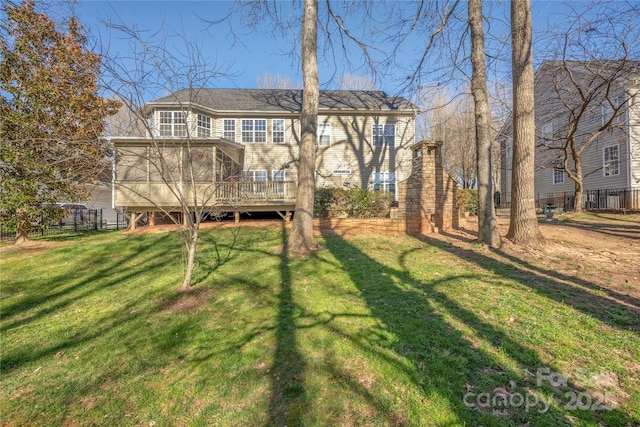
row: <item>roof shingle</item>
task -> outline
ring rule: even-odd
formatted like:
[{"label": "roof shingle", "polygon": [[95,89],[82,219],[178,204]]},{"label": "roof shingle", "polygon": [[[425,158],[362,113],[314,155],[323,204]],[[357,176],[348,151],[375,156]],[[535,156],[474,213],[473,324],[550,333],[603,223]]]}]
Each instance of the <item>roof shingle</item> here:
[{"label": "roof shingle", "polygon": [[[283,112],[297,112],[301,110],[302,104],[303,91],[294,89],[230,89],[205,88],[201,89],[184,89],[150,102],[148,106],[161,104],[190,103],[199,105],[216,111],[260,111]],[[415,111],[419,108],[402,97],[389,96],[383,91],[324,90],[320,92],[319,110],[364,110],[387,111]]]}]

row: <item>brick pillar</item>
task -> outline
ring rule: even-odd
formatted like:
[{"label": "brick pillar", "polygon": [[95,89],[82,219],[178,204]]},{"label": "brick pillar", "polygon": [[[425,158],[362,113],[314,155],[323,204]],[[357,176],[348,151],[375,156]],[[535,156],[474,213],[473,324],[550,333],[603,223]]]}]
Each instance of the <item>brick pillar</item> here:
[{"label": "brick pillar", "polygon": [[443,170],[441,150],[442,142],[430,141],[421,141],[413,146],[413,158],[412,171],[410,177],[398,185],[398,216],[404,216],[406,225],[406,232],[412,234],[426,234],[458,227],[458,219],[455,193],[457,185],[453,179]]}]

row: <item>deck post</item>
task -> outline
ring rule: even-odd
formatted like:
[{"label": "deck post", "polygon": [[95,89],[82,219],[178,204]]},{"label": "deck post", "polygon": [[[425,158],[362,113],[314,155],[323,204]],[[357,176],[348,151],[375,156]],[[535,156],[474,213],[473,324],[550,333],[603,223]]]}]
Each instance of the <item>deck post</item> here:
[{"label": "deck post", "polygon": [[239,223],[240,221],[240,213],[239,211],[235,211],[234,214],[234,219],[235,223]]}]

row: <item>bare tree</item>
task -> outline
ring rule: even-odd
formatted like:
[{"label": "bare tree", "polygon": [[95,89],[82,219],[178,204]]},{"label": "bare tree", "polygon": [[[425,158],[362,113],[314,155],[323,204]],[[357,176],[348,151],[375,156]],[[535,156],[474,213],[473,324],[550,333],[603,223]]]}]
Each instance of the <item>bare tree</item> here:
[{"label": "bare tree", "polygon": [[302,41],[301,45],[302,69],[304,92],[300,117],[301,125],[301,138],[295,213],[291,233],[287,242],[288,251],[299,254],[307,254],[316,249],[317,245],[313,239],[313,212],[315,184],[314,179],[318,113],[319,103],[319,85],[317,51],[317,36],[318,4],[317,0],[305,0],[302,24]]},{"label": "bare tree", "polygon": [[292,80],[291,78],[286,76],[282,76],[279,74],[271,74],[266,72],[257,78],[256,87],[260,89],[296,89],[300,87],[300,85]]},{"label": "bare tree", "polygon": [[627,139],[626,117],[633,93],[629,92],[630,81],[640,74],[640,64],[637,60],[640,53],[640,7],[626,3],[593,2],[572,6],[566,18],[571,24],[565,29],[548,28],[551,35],[550,50],[555,51],[555,60],[544,61],[536,77],[536,83],[542,96],[536,104],[536,118],[539,123],[538,148],[538,168],[551,168],[566,175],[575,185],[574,211],[583,210],[583,193],[585,179],[595,174],[606,175],[611,172],[603,169],[602,162],[592,163],[583,161],[584,156],[595,155],[596,145],[603,140]]},{"label": "bare tree", "polygon": [[482,20],[482,5],[481,0],[469,0],[468,6],[469,22],[471,33],[471,54],[472,70],[471,89],[474,100],[476,138],[478,191],[478,236],[479,242],[494,247],[499,247],[501,242],[495,217],[493,198],[491,174],[492,170],[491,165],[491,122],[485,62],[484,35]]},{"label": "bare tree", "polygon": [[513,152],[510,226],[506,237],[517,244],[534,244],[542,239],[537,220],[535,207],[534,172],[535,140],[534,99],[534,78],[532,54],[532,33],[530,0],[511,0],[512,61],[513,109]]},{"label": "bare tree", "polygon": [[375,79],[368,76],[350,74],[346,74],[341,76],[339,80],[338,87],[343,90],[365,90],[372,91],[378,89]]},{"label": "bare tree", "polygon": [[472,98],[466,93],[451,99],[448,91],[440,87],[422,93],[421,97],[424,110],[417,123],[418,132],[422,135],[420,139],[431,139],[443,141],[442,155],[444,169],[458,181],[462,188],[476,188],[476,159],[475,126]]},{"label": "bare tree", "polygon": [[[583,202],[584,179],[593,174],[598,173],[602,174],[603,164],[583,166],[583,155],[604,136],[611,137],[612,132],[620,132],[621,136],[626,140],[626,113],[630,100],[630,95],[621,84],[633,75],[640,73],[640,62],[625,59],[610,61],[563,61],[545,62],[538,77],[539,84],[547,87],[547,95],[544,104],[537,108],[546,110],[555,107],[553,116],[545,115],[546,120],[551,120],[538,139],[538,147],[542,148],[538,167],[545,168],[551,167],[565,173],[567,177],[573,181],[575,186],[574,211],[582,212]],[[556,126],[552,127],[554,121]]]},{"label": "bare tree", "polygon": [[[153,206],[154,211],[161,212],[179,227],[184,247],[184,277],[179,289],[184,291],[190,289],[195,268],[200,226],[203,219],[219,212],[218,189],[224,179],[239,174],[239,166],[233,167],[234,161],[227,161],[235,156],[231,149],[215,151],[205,129],[197,125],[196,110],[200,89],[216,78],[230,75],[223,66],[213,67],[201,48],[189,42],[179,34],[172,34],[173,38],[184,42],[178,54],[166,47],[166,34],[161,31],[146,39],[134,26],[110,23],[110,28],[120,37],[126,37],[137,50],[128,58],[114,52],[105,52],[105,72],[103,84],[127,108],[119,112],[119,119],[112,123],[114,132],[122,131],[122,124],[130,135],[126,138],[112,137],[116,145],[116,190],[122,197],[135,200],[138,205]],[[149,110],[144,107],[148,98],[168,93],[164,100],[174,105],[173,133],[167,137],[159,124],[153,121]],[[130,212],[134,225],[140,213]],[[216,177],[213,173],[216,163]]]}]

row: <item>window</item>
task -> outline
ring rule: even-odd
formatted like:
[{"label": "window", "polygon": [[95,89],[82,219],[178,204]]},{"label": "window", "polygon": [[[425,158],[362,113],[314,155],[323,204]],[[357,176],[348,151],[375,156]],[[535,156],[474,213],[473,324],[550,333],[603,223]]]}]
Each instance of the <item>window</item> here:
[{"label": "window", "polygon": [[321,123],[323,124],[318,124],[317,135],[317,146],[331,146],[331,124],[325,123]]},{"label": "window", "polygon": [[246,170],[242,173],[245,181],[249,181],[258,182],[267,181],[267,171],[265,170]]},{"label": "window", "polygon": [[286,184],[281,181],[285,181],[285,170],[279,170],[275,171],[272,171],[272,181],[274,181],[273,188],[273,192],[278,195],[282,196],[285,191],[285,186]]},{"label": "window", "polygon": [[242,143],[266,143],[266,119],[242,119]]},{"label": "window", "polygon": [[197,114],[197,137],[211,137],[211,117],[201,114]]},{"label": "window", "polygon": [[553,170],[553,184],[561,184],[565,182],[565,174],[563,170],[562,169],[558,169],[554,167]]},{"label": "window", "polygon": [[249,181],[249,183],[243,184],[243,196],[249,198],[253,197],[262,198],[266,197],[267,175],[267,170],[247,170],[243,172],[243,177],[245,181]]},{"label": "window", "polygon": [[553,125],[552,123],[548,123],[544,125],[543,125],[541,129],[541,138],[546,141],[551,141],[553,138]]},{"label": "window", "polygon": [[373,140],[373,144],[377,147],[381,147],[386,146],[393,147],[395,143],[395,124],[376,125],[374,124],[372,128]]},{"label": "window", "polygon": [[373,175],[373,189],[376,190],[388,191],[394,193],[395,193],[395,172],[383,171],[385,172],[375,172]]},{"label": "window", "polygon": [[620,174],[620,169],[619,146],[617,145],[611,145],[613,146],[603,147],[603,176],[615,176]]},{"label": "window", "polygon": [[624,112],[620,109],[621,103],[621,97],[614,97],[610,99],[605,99],[601,107],[602,115],[602,125],[604,126],[609,120],[614,113],[616,116],[612,122],[612,124],[620,123],[624,121]]},{"label": "window", "polygon": [[159,128],[160,136],[168,136],[183,137],[187,136],[187,128],[185,118],[185,113],[181,111],[159,111]]},{"label": "window", "polygon": [[285,143],[285,123],[284,119],[272,119],[272,143]]},{"label": "window", "polygon": [[230,140],[234,142],[235,142],[236,138],[235,139],[236,129],[236,123],[235,119],[224,119],[223,122],[223,138]]}]

